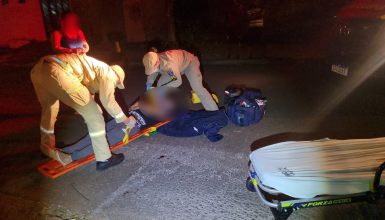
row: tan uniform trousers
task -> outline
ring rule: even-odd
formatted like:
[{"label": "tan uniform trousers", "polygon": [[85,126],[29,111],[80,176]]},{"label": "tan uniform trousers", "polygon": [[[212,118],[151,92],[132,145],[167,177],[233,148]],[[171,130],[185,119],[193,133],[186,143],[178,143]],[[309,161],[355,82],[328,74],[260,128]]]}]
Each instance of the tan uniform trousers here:
[{"label": "tan uniform trousers", "polygon": [[111,153],[109,147],[105,134],[105,122],[97,104],[91,97],[91,95],[87,88],[83,86],[75,93],[69,94],[68,90],[74,82],[60,67],[46,62],[47,61],[40,61],[34,68],[31,73],[31,78],[38,99],[42,107],[42,111],[40,127],[41,133],[41,144],[55,147],[54,128],[59,109],[59,100],[75,110],[83,117],[87,125],[91,139],[93,148],[97,161],[103,161],[111,157]]},{"label": "tan uniform trousers", "polygon": [[[199,59],[195,57],[191,63],[189,65],[183,72],[186,76],[189,82],[191,87],[195,92],[197,95],[201,100],[203,107],[208,111],[214,111],[218,110],[218,107],[213,98],[206,88],[203,85],[203,78],[200,69],[200,64]],[[158,82],[158,85],[162,85],[170,81],[170,77],[166,74],[162,74]],[[182,78],[181,76],[177,76],[178,80],[167,85],[174,87],[179,87],[182,83]],[[174,73],[177,74],[179,73]]]}]

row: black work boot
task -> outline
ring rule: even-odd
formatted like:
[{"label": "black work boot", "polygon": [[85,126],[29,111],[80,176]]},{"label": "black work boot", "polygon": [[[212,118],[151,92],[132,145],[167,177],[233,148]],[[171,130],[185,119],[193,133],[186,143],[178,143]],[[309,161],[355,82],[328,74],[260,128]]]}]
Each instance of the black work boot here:
[{"label": "black work boot", "polygon": [[123,154],[122,153],[118,154],[116,154],[112,153],[112,156],[110,158],[103,162],[99,161],[97,161],[96,166],[96,170],[101,171],[113,166],[114,166],[122,162],[124,159],[125,158]]}]

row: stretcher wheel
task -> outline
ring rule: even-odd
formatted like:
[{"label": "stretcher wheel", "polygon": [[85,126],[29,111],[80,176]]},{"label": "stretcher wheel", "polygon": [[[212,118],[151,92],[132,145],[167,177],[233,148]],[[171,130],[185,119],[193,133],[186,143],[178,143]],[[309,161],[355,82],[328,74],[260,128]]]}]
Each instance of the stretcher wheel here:
[{"label": "stretcher wheel", "polygon": [[292,208],[287,208],[280,211],[279,211],[275,208],[270,208],[271,211],[275,219],[276,220],[287,220],[291,214],[292,214],[293,210]]},{"label": "stretcher wheel", "polygon": [[256,190],[254,186],[250,177],[249,176],[246,180],[246,187],[249,191],[254,192],[256,192]]}]

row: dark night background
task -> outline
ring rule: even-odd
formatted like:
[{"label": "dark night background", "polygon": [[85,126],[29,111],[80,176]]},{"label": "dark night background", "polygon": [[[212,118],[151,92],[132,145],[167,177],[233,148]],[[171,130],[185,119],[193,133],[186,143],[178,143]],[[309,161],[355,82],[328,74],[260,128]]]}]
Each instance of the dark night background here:
[{"label": "dark night background", "polygon": [[[30,6],[28,13],[24,13],[19,17],[20,21],[16,22],[11,10],[19,10],[15,7],[6,10],[6,3],[0,10],[4,10],[3,18],[0,24],[4,26],[0,45],[6,53],[8,46],[17,46],[19,41],[40,41],[49,40],[51,32],[58,28],[57,16],[62,12],[70,9],[78,13],[81,19],[83,29],[88,40],[94,49],[90,52],[96,53],[95,49],[104,50],[114,48],[114,42],[119,41],[122,48],[123,55],[131,59],[138,60],[137,56],[131,54],[140,50],[145,51],[148,47],[155,46],[160,50],[175,48],[187,49],[208,59],[224,59],[287,58],[293,59],[302,58],[323,58],[333,56],[340,51],[349,49],[351,53],[359,53],[367,43],[368,37],[373,35],[378,29],[379,16],[383,11],[380,6],[382,1],[357,1],[339,0],[333,1],[303,0],[262,0],[161,0],[156,2],[148,0],[103,0],[74,0],[70,1],[62,0],[43,0],[40,5]],[[30,19],[30,28],[23,33],[17,24],[22,24],[22,19]],[[344,36],[344,26],[350,31],[349,36]],[[48,47],[41,47],[42,52],[49,53]],[[26,6],[35,1],[26,1]]]}]

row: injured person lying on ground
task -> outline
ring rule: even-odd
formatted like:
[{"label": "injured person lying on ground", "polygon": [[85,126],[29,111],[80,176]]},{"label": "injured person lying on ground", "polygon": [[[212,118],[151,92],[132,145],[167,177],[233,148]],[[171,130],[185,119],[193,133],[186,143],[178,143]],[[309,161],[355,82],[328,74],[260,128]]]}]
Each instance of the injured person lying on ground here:
[{"label": "injured person lying on ground", "polygon": [[[168,136],[181,137],[190,137],[205,134],[208,139],[213,142],[221,140],[223,136],[217,133],[227,125],[228,120],[224,110],[214,111],[189,111],[185,110],[175,96],[178,92],[174,92],[174,89],[162,87],[153,89],[147,92],[142,96],[129,109],[129,119],[135,123],[128,125],[111,120],[106,123],[106,134],[109,145],[113,146],[121,142],[125,138],[130,137],[163,121],[171,121],[157,129],[158,132]],[[61,151],[71,156],[74,161],[84,158],[94,153],[89,135],[87,135],[76,142],[70,145],[61,148]]]}]

